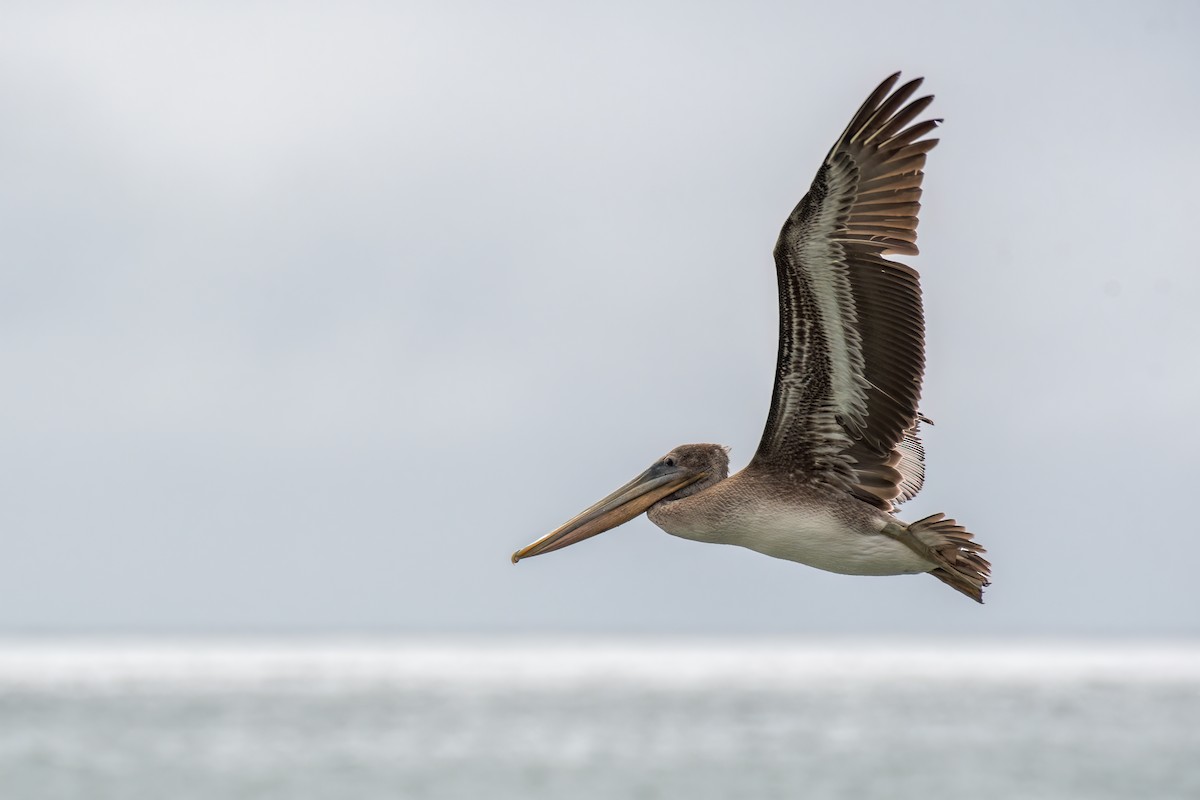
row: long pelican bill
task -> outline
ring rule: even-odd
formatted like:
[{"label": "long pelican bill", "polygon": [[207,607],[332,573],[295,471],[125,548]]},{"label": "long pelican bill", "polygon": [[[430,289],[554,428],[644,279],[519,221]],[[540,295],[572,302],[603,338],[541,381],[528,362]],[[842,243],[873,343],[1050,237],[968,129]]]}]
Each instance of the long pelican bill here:
[{"label": "long pelican bill", "polygon": [[657,502],[682,488],[706,477],[707,473],[690,471],[673,465],[669,466],[659,462],[628,483],[540,539],[513,553],[511,562],[515,564],[521,559],[561,549],[621,525],[644,512]]}]

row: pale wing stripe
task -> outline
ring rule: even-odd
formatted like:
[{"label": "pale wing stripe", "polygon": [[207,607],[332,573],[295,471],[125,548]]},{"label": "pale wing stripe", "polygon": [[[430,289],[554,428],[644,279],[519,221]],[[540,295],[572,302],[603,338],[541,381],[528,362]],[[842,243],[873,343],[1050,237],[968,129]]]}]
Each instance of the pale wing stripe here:
[{"label": "pale wing stripe", "polygon": [[[830,372],[832,411],[859,420],[866,412],[861,339],[854,325],[854,310],[850,298],[850,286],[844,263],[845,254],[832,235],[837,226],[840,209],[830,201],[809,222],[811,234],[800,241],[796,254],[797,261],[804,266],[799,279],[808,281],[817,307],[817,317],[825,338]],[[843,194],[847,182],[835,168],[830,169],[828,180],[831,186],[830,197],[835,198]]]}]

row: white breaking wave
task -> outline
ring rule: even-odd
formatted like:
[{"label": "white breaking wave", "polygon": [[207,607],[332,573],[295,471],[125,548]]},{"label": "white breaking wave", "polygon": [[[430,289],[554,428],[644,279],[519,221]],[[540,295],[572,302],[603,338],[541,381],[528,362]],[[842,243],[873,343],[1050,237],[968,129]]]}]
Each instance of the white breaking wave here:
[{"label": "white breaking wave", "polygon": [[713,687],[777,690],[843,682],[875,683],[917,679],[967,682],[1128,681],[1200,683],[1200,642],[1089,642],[1049,643],[1023,641],[886,643],[862,641],[585,639],[581,640],[517,639],[444,640],[440,639],[282,640],[66,640],[0,639],[0,688],[137,685],[263,687],[282,685],[336,688],[359,684],[555,691],[590,684],[627,684],[663,690]]}]

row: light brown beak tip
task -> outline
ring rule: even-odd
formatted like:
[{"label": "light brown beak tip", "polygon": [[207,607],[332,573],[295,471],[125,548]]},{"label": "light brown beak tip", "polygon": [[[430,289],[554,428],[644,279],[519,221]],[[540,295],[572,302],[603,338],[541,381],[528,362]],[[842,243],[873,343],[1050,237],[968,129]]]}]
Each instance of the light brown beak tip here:
[{"label": "light brown beak tip", "polygon": [[511,559],[512,564],[515,565],[519,562],[520,558],[519,552],[521,551],[517,551],[512,554]]}]

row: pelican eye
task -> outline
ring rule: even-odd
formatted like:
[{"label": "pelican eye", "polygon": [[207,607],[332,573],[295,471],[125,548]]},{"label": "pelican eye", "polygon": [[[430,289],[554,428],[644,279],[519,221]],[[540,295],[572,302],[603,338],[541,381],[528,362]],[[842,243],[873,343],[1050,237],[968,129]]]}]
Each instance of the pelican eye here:
[{"label": "pelican eye", "polygon": [[668,467],[674,467],[676,464],[675,458],[668,456],[663,461],[664,465]]}]

